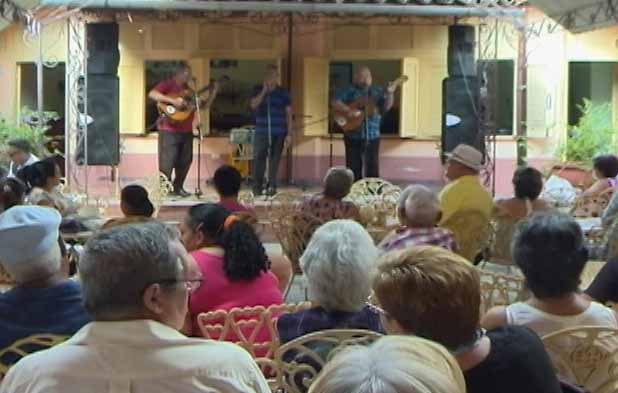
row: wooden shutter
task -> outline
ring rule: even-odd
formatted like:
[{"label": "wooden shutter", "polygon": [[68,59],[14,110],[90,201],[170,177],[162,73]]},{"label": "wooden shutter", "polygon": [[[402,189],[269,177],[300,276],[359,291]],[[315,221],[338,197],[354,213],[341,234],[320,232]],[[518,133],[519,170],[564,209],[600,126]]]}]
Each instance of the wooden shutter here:
[{"label": "wooden shutter", "polygon": [[304,59],[303,78],[303,111],[301,119],[303,119],[304,127],[300,123],[298,126],[304,128],[304,134],[308,136],[324,136],[328,135],[329,119],[329,63],[328,59],[311,57]]},{"label": "wooden shutter", "polygon": [[400,124],[400,136],[405,138],[416,137],[419,133],[419,63],[417,58],[404,58],[402,61],[402,74],[408,76],[408,81],[402,86],[401,93]]},{"label": "wooden shutter", "polygon": [[[210,80],[210,59],[206,58],[196,58],[188,61],[188,63],[191,67],[193,75],[196,79],[197,83],[197,88],[199,89],[208,84]],[[205,107],[200,113],[202,122],[202,128],[204,136],[210,134],[210,123],[209,119],[210,109]]]},{"label": "wooden shutter", "polygon": [[146,127],[145,122],[146,89],[145,82],[145,69],[143,61],[135,64],[125,65],[120,65],[118,69],[118,73],[120,85],[119,90],[120,111],[119,116],[120,132],[130,134],[139,134],[143,133]]},{"label": "wooden shutter", "polygon": [[545,65],[529,65],[527,71],[527,87],[526,91],[527,97],[527,136],[535,138],[546,138],[556,125],[557,101],[557,86],[551,75],[551,71],[549,67]]}]

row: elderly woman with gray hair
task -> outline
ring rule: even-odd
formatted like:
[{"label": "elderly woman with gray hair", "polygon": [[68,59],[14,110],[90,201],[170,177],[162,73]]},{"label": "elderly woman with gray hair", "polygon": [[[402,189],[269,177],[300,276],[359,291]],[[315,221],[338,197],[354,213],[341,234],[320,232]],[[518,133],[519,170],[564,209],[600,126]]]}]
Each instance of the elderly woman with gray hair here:
[{"label": "elderly woman with gray hair", "polygon": [[308,282],[310,299],[315,304],[313,308],[295,313],[285,314],[279,318],[277,325],[281,342],[285,343],[295,338],[317,331],[340,328],[363,329],[382,332],[379,314],[365,304],[371,290],[371,279],[378,253],[370,236],[360,224],[350,220],[334,220],[320,227],[314,234],[299,262]]},{"label": "elderly woman with gray hair", "polygon": [[404,249],[420,245],[431,245],[441,247],[451,251],[456,251],[456,242],[453,234],[450,230],[436,226],[442,215],[437,195],[428,188],[421,185],[411,185],[402,191],[398,203],[398,214],[401,227],[396,229],[383,240],[378,247],[385,252],[400,249]]},{"label": "elderly woman with gray hair", "polygon": [[352,219],[356,221],[360,221],[360,212],[357,206],[351,202],[343,200],[349,193],[354,181],[354,176],[351,170],[345,167],[334,167],[329,169],[323,181],[323,191],[306,199],[301,206],[301,211],[309,213],[324,221],[339,219]]}]

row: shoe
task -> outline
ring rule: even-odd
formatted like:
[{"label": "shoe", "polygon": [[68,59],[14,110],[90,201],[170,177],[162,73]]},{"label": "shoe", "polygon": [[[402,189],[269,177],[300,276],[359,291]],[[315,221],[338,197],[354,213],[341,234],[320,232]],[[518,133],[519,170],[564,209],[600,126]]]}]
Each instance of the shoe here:
[{"label": "shoe", "polygon": [[190,196],[191,194],[182,188],[178,189],[173,192],[173,195],[185,198]]},{"label": "shoe", "polygon": [[254,197],[258,197],[262,196],[263,193],[261,187],[259,188],[253,188],[253,193]]},{"label": "shoe", "polygon": [[277,188],[275,187],[269,187],[266,192],[266,195],[270,197],[271,197],[277,194]]}]

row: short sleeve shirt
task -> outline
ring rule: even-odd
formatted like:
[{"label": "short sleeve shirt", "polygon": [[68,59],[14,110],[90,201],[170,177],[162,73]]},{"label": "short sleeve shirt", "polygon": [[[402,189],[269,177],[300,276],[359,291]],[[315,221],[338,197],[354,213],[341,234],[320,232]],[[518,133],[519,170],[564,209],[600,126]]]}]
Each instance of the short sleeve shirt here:
[{"label": "short sleeve shirt", "polygon": [[[279,86],[264,97],[264,99],[255,111],[256,133],[268,133],[269,127],[272,135],[283,135],[288,132],[287,115],[287,109],[291,104],[290,93],[284,88]],[[256,86],[253,91],[252,97],[258,96],[262,90],[263,86]]]},{"label": "short sleeve shirt", "polygon": [[[193,112],[185,121],[177,122],[170,121],[166,116],[161,116],[157,122],[157,126],[158,130],[163,131],[188,132],[192,132],[193,128],[193,122],[195,114]],[[188,86],[179,84],[172,78],[159,82],[153,89],[164,95],[173,95],[181,93],[188,88]]]},{"label": "short sleeve shirt", "polygon": [[351,85],[339,91],[336,96],[336,100],[349,104],[367,94],[368,94],[369,98],[374,100],[378,109],[373,115],[369,116],[366,122],[364,121],[359,129],[347,134],[347,137],[354,139],[366,139],[371,140],[379,138],[380,134],[380,128],[382,116],[379,111],[383,109],[385,104],[385,90],[376,86],[371,86],[368,90],[356,85]]}]

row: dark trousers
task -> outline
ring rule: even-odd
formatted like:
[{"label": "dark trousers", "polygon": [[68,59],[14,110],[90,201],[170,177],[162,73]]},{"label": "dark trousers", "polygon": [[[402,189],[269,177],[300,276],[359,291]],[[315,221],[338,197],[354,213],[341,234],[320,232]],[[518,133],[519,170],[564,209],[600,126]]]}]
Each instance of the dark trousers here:
[{"label": "dark trousers", "polygon": [[[379,153],[380,139],[378,138],[367,141],[363,139],[353,139],[346,136],[344,138],[346,161],[346,166],[353,171],[355,180],[357,181],[365,177],[379,177]],[[364,177],[363,175],[363,163],[364,165]]]},{"label": "dark trousers", "polygon": [[[264,132],[254,134],[252,172],[254,193],[260,194],[263,188],[263,183],[266,166],[266,162],[268,153],[269,141],[268,133]],[[269,171],[268,176],[269,182],[268,186],[272,188],[277,188],[277,178],[278,168],[285,140],[286,135],[271,135],[271,146],[269,160]]]},{"label": "dark trousers", "polygon": [[[182,189],[186,178],[191,166],[193,158],[193,136],[192,132],[181,132],[159,131],[158,145],[159,155],[159,171],[165,175],[172,182],[175,191]],[[174,171],[174,177],[172,181],[172,171]]]}]

